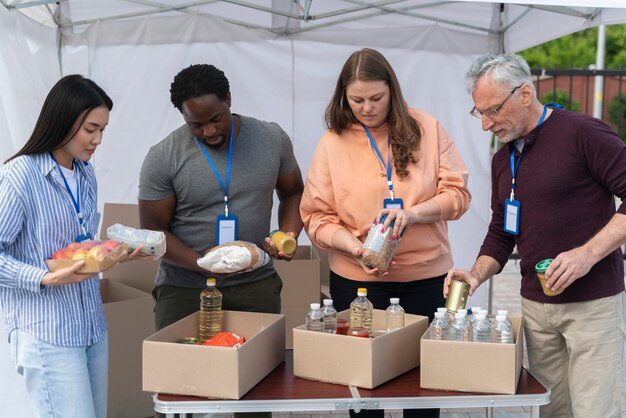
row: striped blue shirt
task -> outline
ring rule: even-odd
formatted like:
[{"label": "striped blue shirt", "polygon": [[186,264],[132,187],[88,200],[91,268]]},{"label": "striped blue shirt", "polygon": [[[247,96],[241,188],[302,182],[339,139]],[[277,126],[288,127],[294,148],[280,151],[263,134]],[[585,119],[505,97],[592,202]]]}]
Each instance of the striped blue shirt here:
[{"label": "striped blue shirt", "polygon": [[[97,275],[81,283],[41,287],[41,280],[48,271],[44,261],[55,251],[72,243],[81,232],[76,211],[56,164],[48,153],[16,157],[0,169],[0,307],[8,333],[17,328],[53,345],[66,346],[89,346],[102,339],[107,327],[99,290],[100,283]],[[93,167],[88,163],[79,162],[76,167],[80,188],[80,204],[86,231],[96,236],[100,215],[97,211],[97,187]]]}]

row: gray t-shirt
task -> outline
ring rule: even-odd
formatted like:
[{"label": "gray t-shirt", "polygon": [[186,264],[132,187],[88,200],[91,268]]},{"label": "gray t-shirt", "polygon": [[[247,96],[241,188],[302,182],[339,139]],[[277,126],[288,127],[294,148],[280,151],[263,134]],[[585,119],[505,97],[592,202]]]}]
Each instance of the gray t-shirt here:
[{"label": "gray t-shirt", "polygon": [[[138,199],[143,200],[160,200],[176,196],[175,211],[169,231],[200,255],[216,245],[216,217],[224,212],[224,195],[216,176],[189,127],[185,124],[171,133],[159,143],[151,147],[143,163],[140,176]],[[264,239],[269,233],[274,192],[278,177],[291,173],[297,166],[291,140],[278,124],[238,115],[240,119],[240,129],[233,146],[230,184],[228,188],[229,212],[238,217],[238,239],[254,243],[262,249]],[[170,285],[191,288],[204,288],[209,275],[187,270],[162,260],[155,279],[156,285]],[[219,288],[266,279],[275,272],[272,261],[265,266],[250,272],[233,274],[219,280]],[[226,183],[228,148],[217,152],[205,146],[222,179]]]}]

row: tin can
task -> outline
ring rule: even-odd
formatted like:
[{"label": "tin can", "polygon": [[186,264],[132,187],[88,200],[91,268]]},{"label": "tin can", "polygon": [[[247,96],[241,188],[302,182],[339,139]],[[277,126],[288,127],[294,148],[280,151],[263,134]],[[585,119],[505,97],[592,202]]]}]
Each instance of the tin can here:
[{"label": "tin can", "polygon": [[456,280],[452,280],[449,289],[445,307],[450,312],[456,312],[460,309],[464,309],[468,298],[470,288],[469,284],[464,281]]},{"label": "tin can", "polygon": [[270,233],[270,237],[279,252],[282,252],[289,256],[293,255],[297,248],[297,241],[291,236],[282,231],[279,230],[275,230]]},{"label": "tin can", "polygon": [[557,291],[554,291],[547,287],[546,282],[545,273],[551,263],[554,259],[545,259],[536,264],[535,269],[542,288],[543,293],[548,296],[555,296],[560,294],[566,289],[561,289]]},{"label": "tin can", "polygon": [[178,340],[178,343],[191,345],[198,344],[199,342],[198,338],[194,337],[185,337]]}]

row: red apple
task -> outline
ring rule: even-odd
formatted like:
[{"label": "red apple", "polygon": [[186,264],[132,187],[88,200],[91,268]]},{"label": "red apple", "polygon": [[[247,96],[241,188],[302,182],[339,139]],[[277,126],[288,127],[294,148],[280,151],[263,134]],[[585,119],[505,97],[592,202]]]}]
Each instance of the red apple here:
[{"label": "red apple", "polygon": [[113,240],[107,240],[102,243],[102,244],[104,247],[110,250],[112,250],[116,248],[121,245],[121,243],[117,241]]},{"label": "red apple", "polygon": [[109,250],[102,245],[98,245],[93,247],[87,252],[86,258],[93,258],[95,259],[103,257],[111,251]]},{"label": "red apple", "polygon": [[87,240],[89,241],[84,241],[80,243],[80,247],[85,250],[89,250],[94,247],[100,244],[100,241],[94,240]]},{"label": "red apple", "polygon": [[70,259],[78,261],[79,260],[83,260],[86,258],[87,252],[87,251],[81,248],[80,248],[76,250],[71,254]]},{"label": "red apple", "polygon": [[65,247],[54,252],[50,258],[53,259],[66,259],[70,258],[67,253]]},{"label": "red apple", "polygon": [[65,248],[69,254],[70,253],[71,253],[80,248],[81,248],[81,244],[77,242],[75,242],[70,244]]}]

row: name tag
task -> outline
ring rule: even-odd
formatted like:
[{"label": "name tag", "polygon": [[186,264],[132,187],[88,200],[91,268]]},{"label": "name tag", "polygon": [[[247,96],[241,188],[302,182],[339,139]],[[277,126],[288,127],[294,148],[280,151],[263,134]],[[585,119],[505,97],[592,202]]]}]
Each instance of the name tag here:
[{"label": "name tag", "polygon": [[229,216],[222,215],[218,215],[216,225],[216,241],[217,245],[223,244],[237,240],[238,228],[238,217],[230,213]]},{"label": "name tag", "polygon": [[384,199],[384,203],[383,207],[386,209],[392,209],[390,208],[399,209],[403,209],[403,200],[400,198],[393,199],[387,198],[388,199]]},{"label": "name tag", "polygon": [[520,202],[517,200],[510,200],[508,197],[505,201],[504,214],[504,231],[514,235],[518,235],[519,231]]}]

